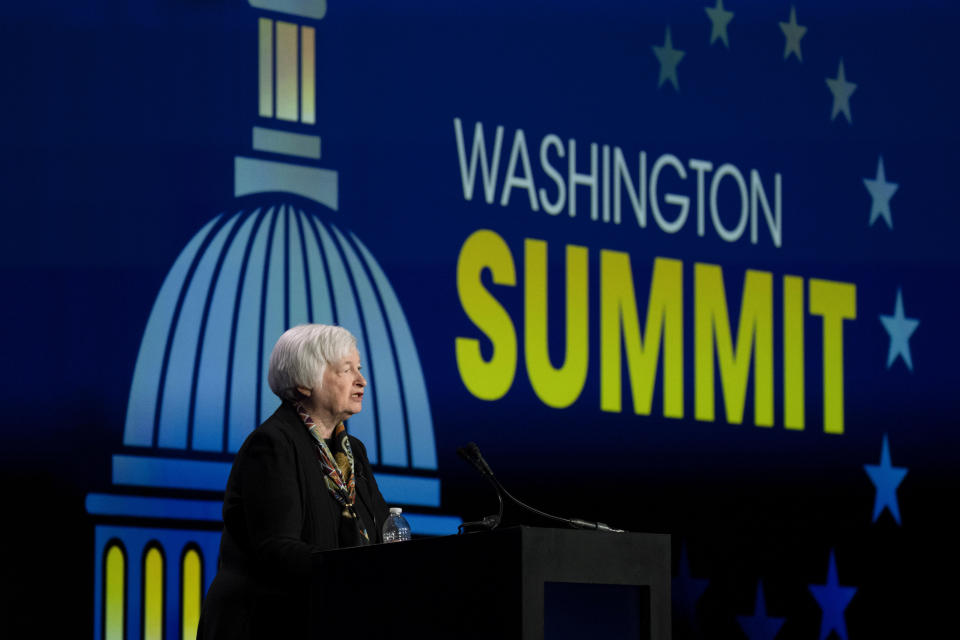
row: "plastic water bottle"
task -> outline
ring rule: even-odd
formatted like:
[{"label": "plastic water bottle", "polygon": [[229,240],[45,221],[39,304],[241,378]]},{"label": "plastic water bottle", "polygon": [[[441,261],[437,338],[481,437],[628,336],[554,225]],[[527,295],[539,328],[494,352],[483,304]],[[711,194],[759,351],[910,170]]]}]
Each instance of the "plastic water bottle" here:
[{"label": "plastic water bottle", "polygon": [[397,507],[391,507],[389,516],[383,526],[382,532],[383,542],[387,543],[411,540],[411,532],[409,524],[402,514],[402,509]]}]

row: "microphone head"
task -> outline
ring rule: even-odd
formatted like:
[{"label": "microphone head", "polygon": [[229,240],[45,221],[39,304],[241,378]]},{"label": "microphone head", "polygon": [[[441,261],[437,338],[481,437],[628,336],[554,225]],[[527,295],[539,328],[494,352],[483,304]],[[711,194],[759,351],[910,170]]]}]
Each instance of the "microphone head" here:
[{"label": "microphone head", "polygon": [[473,442],[468,442],[466,446],[472,458],[473,464],[485,475],[494,476],[493,472],[489,465],[484,458],[481,453],[478,446]]},{"label": "microphone head", "polygon": [[492,472],[480,453],[478,446],[472,442],[468,442],[465,446],[457,449],[458,455],[474,467],[483,475],[488,475],[493,476]]}]

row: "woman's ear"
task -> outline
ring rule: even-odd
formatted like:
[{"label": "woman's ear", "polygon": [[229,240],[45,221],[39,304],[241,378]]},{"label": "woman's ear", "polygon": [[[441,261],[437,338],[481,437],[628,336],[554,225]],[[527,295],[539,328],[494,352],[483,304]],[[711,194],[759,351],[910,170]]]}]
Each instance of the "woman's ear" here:
[{"label": "woman's ear", "polygon": [[312,390],[309,388],[301,386],[296,386],[297,391],[302,395],[300,396],[309,397],[312,395]]}]

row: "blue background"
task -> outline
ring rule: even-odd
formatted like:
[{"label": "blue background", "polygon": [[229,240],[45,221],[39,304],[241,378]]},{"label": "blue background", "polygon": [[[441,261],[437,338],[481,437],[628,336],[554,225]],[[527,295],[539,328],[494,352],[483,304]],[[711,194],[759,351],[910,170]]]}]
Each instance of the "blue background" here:
[{"label": "blue background", "polygon": [[[943,561],[957,546],[945,524],[956,502],[958,483],[956,290],[958,221],[953,190],[958,162],[955,26],[960,10],[945,2],[797,2],[797,22],[807,26],[801,61],[782,57],[788,2],[730,2],[729,49],[713,42],[703,2],[331,2],[326,18],[317,23],[318,125],[324,164],[339,171],[340,207],[326,219],[357,234],[377,258],[398,294],[418,346],[432,408],[445,512],[472,519],[495,509],[488,487],[453,454],[457,446],[474,439],[508,488],[546,511],[605,521],[631,530],[671,532],[678,574],[682,548],[693,576],[708,581],[689,617],[677,611],[677,636],[739,637],[738,616],[754,614],[757,580],[763,579],[768,614],[786,620],[779,637],[815,637],[821,633],[821,610],[807,585],[825,583],[830,550],[835,551],[840,583],[859,590],[845,612],[848,637],[909,637],[937,625]],[[3,293],[2,476],[8,503],[3,546],[12,556],[2,618],[15,627],[86,631],[92,618],[92,524],[82,505],[85,494],[110,488],[110,456],[119,451],[132,372],[150,308],[170,266],[189,239],[213,216],[233,209],[233,156],[249,152],[249,128],[256,124],[257,14],[243,1],[8,3],[0,23],[3,139],[0,172],[4,197],[0,254]],[[762,224],[759,244],[723,242],[712,230],[697,238],[694,214],[676,235],[635,224],[628,206],[620,226],[589,221],[587,197],[580,197],[577,218],[531,211],[525,191],[515,190],[508,206],[493,205],[463,196],[452,123],[461,117],[469,145],[475,121],[483,122],[489,148],[495,126],[505,126],[500,184],[515,129],[525,130],[538,187],[554,188],[537,166],[538,142],[549,133],[576,139],[581,166],[589,143],[620,145],[635,172],[637,151],[648,151],[648,167],[662,153],[758,169],[770,196],[773,172],[783,175],[783,247],[774,248]],[[819,322],[807,317],[807,430],[783,430],[778,376],[774,429],[752,427],[752,382],[743,425],[710,422],[693,421],[693,262],[721,264],[734,327],[745,268],[773,271],[776,292],[784,273],[850,282],[857,285],[857,320],[844,323],[846,432],[838,437],[820,429]],[[549,409],[535,397],[521,362],[509,394],[494,403],[477,400],[464,388],[453,353],[457,336],[480,337],[458,301],[455,272],[460,247],[472,231],[492,228],[510,245],[522,284],[523,239],[536,237],[550,243],[551,352],[558,363],[563,355],[563,245],[576,244],[590,248],[590,368],[583,394],[568,410]],[[662,419],[659,383],[650,416],[599,411],[599,249],[630,252],[642,316],[653,258],[660,255],[685,261],[685,420]],[[901,524],[885,512],[873,520],[875,488],[862,465],[877,465],[886,433],[894,466],[910,469],[897,492]],[[913,370],[900,359],[886,367],[889,337],[878,317],[891,314],[899,287],[907,316],[921,321],[910,341]],[[891,201],[893,230],[880,219],[869,226],[871,200],[862,180],[875,178],[878,156],[898,190]],[[657,84],[659,66],[651,47],[662,45],[666,25],[685,57],[678,67],[680,90]],[[824,80],[835,77],[839,58],[857,89],[850,100],[853,122],[829,116],[833,98]],[[490,287],[522,329],[523,288]],[[661,189],[694,195],[693,173],[683,183],[664,174]],[[779,294],[775,293],[775,372],[780,373]],[[54,593],[63,615],[38,621]]]}]

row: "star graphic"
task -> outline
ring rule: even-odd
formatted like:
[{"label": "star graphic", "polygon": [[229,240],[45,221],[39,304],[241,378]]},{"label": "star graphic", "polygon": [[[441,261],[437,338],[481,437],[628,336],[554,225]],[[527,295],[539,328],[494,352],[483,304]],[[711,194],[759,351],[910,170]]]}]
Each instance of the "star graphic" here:
[{"label": "star graphic", "polygon": [[692,628],[696,628],[696,606],[697,602],[707,587],[709,580],[693,578],[690,574],[689,564],[685,545],[682,545],[681,550],[677,576],[672,579],[672,595],[673,611],[679,618],[687,620]]},{"label": "star graphic", "polygon": [[723,0],[717,0],[716,6],[712,8],[706,6],[705,10],[712,24],[712,29],[710,39],[711,45],[719,38],[728,49],[729,47],[727,27],[734,15],[734,12],[725,10],[723,4]]},{"label": "star graphic", "polygon": [[888,508],[897,524],[901,524],[900,516],[896,494],[896,490],[908,472],[906,467],[893,467],[891,463],[887,435],[883,435],[880,465],[864,465],[864,469],[876,487],[876,494],[872,521],[875,522],[884,508]]},{"label": "star graphic", "polygon": [[785,60],[789,57],[790,53],[794,53],[799,61],[802,62],[801,40],[807,31],[807,27],[796,23],[796,16],[795,7],[791,6],[789,22],[779,22],[779,25],[786,39],[784,53]]},{"label": "star graphic", "polygon": [[784,622],[784,618],[767,616],[763,592],[762,581],[758,581],[756,602],[754,616],[737,616],[738,622],[749,640],[773,640],[779,631]]},{"label": "star graphic", "polygon": [[876,178],[871,180],[864,177],[863,181],[872,199],[870,217],[868,226],[872,226],[878,217],[882,216],[889,228],[893,229],[892,216],[889,201],[898,189],[898,184],[886,181],[884,166],[882,156],[879,156]]},{"label": "star graphic", "polygon": [[879,318],[890,338],[886,369],[890,368],[898,356],[902,357],[908,369],[912,372],[912,361],[909,343],[909,339],[920,323],[918,319],[906,317],[904,313],[902,298],[902,290],[898,287],[893,316],[880,315]]},{"label": "star graphic", "polygon": [[857,85],[846,80],[844,67],[842,57],[839,62],[838,70],[838,74],[836,78],[826,78],[826,82],[833,95],[833,103],[831,117],[831,122],[835,119],[838,113],[843,112],[847,119],[848,123],[852,124],[852,119],[849,102],[851,95],[855,92]]},{"label": "star graphic", "polygon": [[674,49],[672,43],[669,25],[666,29],[665,42],[662,47],[654,46],[652,48],[660,64],[660,70],[658,84],[658,88],[663,85],[668,78],[678,92],[679,88],[677,73],[677,66],[684,56],[685,52],[681,50]]},{"label": "star graphic", "polygon": [[833,551],[831,549],[826,583],[822,585],[808,585],[812,594],[817,601],[822,611],[820,634],[820,640],[825,640],[832,630],[843,640],[847,640],[846,627],[844,617],[844,611],[857,591],[857,587],[841,586],[838,582],[837,570]]}]

